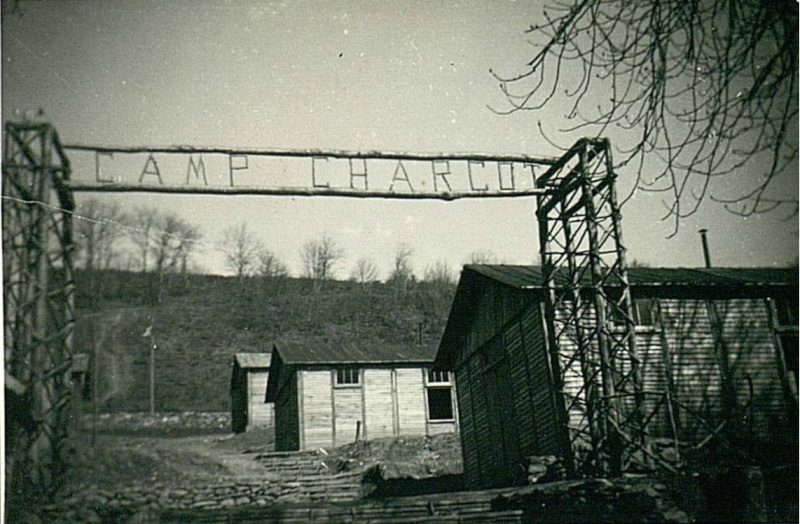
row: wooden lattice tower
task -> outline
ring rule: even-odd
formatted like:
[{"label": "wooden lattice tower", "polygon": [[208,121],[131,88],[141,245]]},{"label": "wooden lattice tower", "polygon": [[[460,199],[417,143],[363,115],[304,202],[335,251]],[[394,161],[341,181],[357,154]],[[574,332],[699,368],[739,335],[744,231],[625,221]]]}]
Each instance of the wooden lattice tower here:
[{"label": "wooden lattice tower", "polygon": [[620,213],[616,196],[609,141],[584,139],[580,141],[542,176],[536,182],[545,193],[537,197],[541,255],[545,281],[549,295],[546,314],[553,369],[558,370],[556,380],[564,410],[563,428],[567,451],[574,458],[577,471],[598,475],[618,475],[632,460],[641,458],[644,442],[641,411],[641,380],[636,348],[633,312],[620,225]]},{"label": "wooden lattice tower", "polygon": [[5,371],[14,382],[24,387],[22,397],[30,417],[13,428],[13,434],[7,434],[7,487],[11,489],[9,495],[51,492],[58,485],[66,463],[67,426],[70,409],[69,373],[72,357],[72,338],[75,318],[73,300],[74,283],[71,263],[73,198],[64,184],[70,173],[69,163],[61,148],[57,134],[51,125],[42,123],[10,123],[5,126],[2,189],[4,336]]}]

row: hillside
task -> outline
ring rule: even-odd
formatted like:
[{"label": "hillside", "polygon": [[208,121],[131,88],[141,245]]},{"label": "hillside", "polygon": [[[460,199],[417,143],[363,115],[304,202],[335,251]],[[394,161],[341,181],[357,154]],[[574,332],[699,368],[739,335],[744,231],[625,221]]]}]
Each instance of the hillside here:
[{"label": "hillside", "polygon": [[[156,411],[225,411],[229,409],[229,385],[233,353],[238,352],[267,352],[280,343],[315,344],[357,339],[363,342],[394,345],[421,344],[436,346],[442,333],[455,289],[454,285],[417,282],[403,293],[386,284],[377,283],[364,287],[353,282],[330,281],[318,292],[308,279],[247,279],[241,282],[234,278],[198,275],[174,276],[160,304],[152,305],[147,291],[152,276],[123,272],[78,272],[76,300],[78,320],[75,339],[75,352],[98,353],[100,411],[147,411],[149,407],[149,337],[142,336],[150,325],[156,346]],[[83,392],[87,401],[92,398],[90,383]]]}]

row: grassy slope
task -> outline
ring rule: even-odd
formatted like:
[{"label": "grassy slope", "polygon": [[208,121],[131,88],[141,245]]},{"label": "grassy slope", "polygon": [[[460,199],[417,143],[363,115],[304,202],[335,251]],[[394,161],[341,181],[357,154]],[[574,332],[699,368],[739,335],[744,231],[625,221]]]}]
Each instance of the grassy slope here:
[{"label": "grassy slope", "polygon": [[[147,326],[152,325],[158,349],[156,356],[156,408],[160,411],[225,411],[229,409],[229,386],[232,358],[234,352],[263,352],[271,350],[273,343],[287,342],[312,344],[319,339],[355,337],[380,343],[417,344],[421,322],[423,344],[436,345],[443,329],[455,287],[418,283],[403,295],[383,283],[363,288],[351,282],[328,282],[320,292],[314,292],[311,282],[303,279],[270,280],[252,279],[240,283],[236,279],[195,275],[173,282],[170,292],[158,306],[147,305],[143,289],[148,285],[141,275],[116,273],[111,274],[78,275],[78,326],[75,339],[76,351],[99,352],[101,409],[115,411],[144,411],[149,409],[148,339],[142,336]],[[89,289],[97,289],[101,283],[104,297],[92,305],[87,294]]]}]

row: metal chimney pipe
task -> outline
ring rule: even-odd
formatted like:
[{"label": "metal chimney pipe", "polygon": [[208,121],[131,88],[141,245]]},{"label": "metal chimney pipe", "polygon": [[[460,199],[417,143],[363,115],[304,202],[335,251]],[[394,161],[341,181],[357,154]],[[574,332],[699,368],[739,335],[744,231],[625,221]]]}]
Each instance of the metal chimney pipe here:
[{"label": "metal chimney pipe", "polygon": [[711,262],[709,249],[707,235],[707,229],[700,229],[699,232],[701,236],[705,265],[706,268],[711,268],[712,266]]}]

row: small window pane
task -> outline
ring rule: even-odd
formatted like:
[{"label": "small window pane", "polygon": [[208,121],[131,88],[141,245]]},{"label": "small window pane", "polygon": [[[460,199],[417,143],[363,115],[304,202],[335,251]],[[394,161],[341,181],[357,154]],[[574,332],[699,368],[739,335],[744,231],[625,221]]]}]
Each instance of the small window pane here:
[{"label": "small window pane", "polygon": [[449,383],[450,381],[449,376],[449,372],[445,371],[436,371],[428,370],[428,383]]},{"label": "small window pane", "polygon": [[653,303],[651,299],[647,298],[635,299],[636,312],[637,312],[636,324],[642,326],[651,326],[655,325],[653,310]]},{"label": "small window pane", "polygon": [[454,418],[452,400],[452,389],[448,387],[430,388],[427,390],[428,395],[428,400],[429,416],[430,420],[451,420]]},{"label": "small window pane", "polygon": [[342,369],[337,369],[336,380],[336,385],[358,385],[360,376],[358,368],[340,368]]}]

